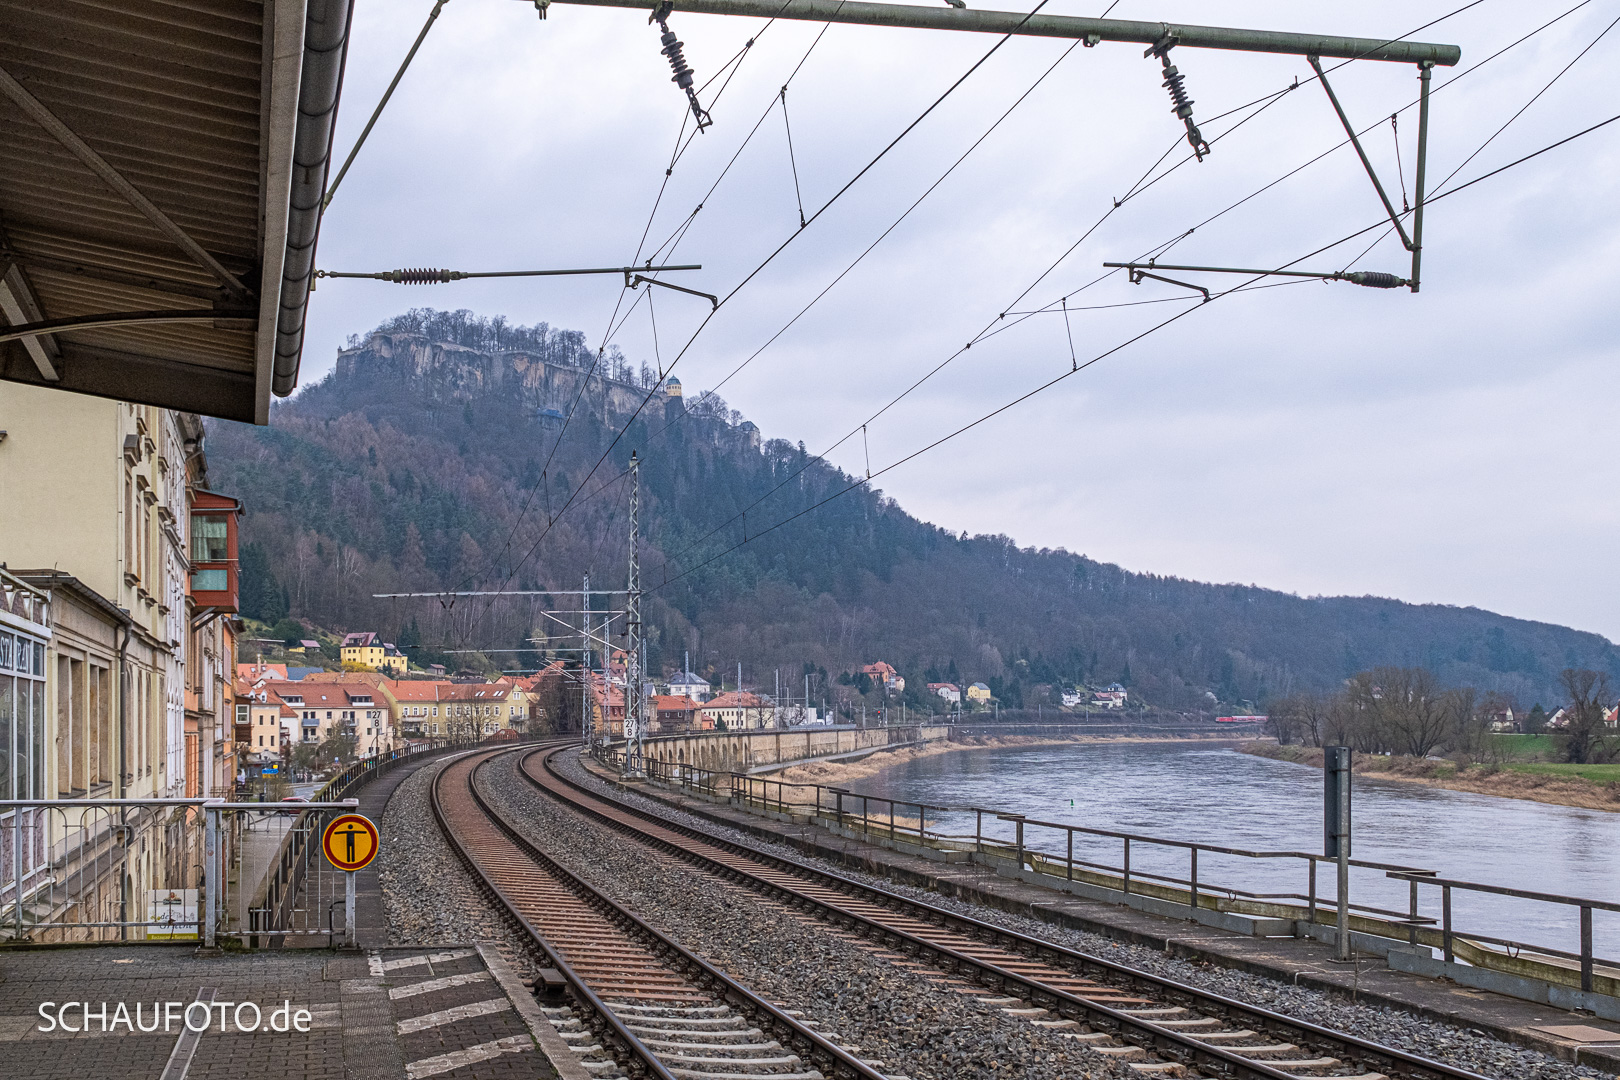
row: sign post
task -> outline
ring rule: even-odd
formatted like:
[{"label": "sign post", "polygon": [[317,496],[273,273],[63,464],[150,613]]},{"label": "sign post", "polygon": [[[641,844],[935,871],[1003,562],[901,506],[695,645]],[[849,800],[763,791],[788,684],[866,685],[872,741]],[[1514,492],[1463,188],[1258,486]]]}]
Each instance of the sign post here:
[{"label": "sign post", "polygon": [[322,849],[329,863],[345,874],[345,945],[352,947],[356,944],[356,874],[374,859],[380,847],[380,838],[375,825],[367,818],[359,814],[348,813],[335,816],[326,826],[322,835]]},{"label": "sign post", "polygon": [[1348,963],[1352,958],[1349,921],[1349,861],[1351,850],[1351,748],[1344,746],[1324,747],[1324,854],[1337,860],[1337,921],[1335,960]]}]

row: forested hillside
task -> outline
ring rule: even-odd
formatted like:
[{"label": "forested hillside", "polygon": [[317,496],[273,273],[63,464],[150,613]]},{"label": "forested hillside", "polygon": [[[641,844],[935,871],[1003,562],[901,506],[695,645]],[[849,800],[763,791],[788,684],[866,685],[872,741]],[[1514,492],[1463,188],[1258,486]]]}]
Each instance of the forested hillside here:
[{"label": "forested hillside", "polygon": [[[443,590],[550,590],[623,587],[626,571],[627,465],[632,449],[641,457],[641,551],[652,668],[675,669],[689,650],[694,670],[732,673],[740,660],[745,682],[769,690],[776,668],[797,688],[807,667],[823,679],[879,658],[895,663],[917,691],[926,676],[986,680],[1008,706],[1030,705],[1053,683],[1122,681],[1142,700],[1164,708],[1212,710],[1304,690],[1326,689],[1373,665],[1428,666],[1445,682],[1507,691],[1525,702],[1558,700],[1557,672],[1572,665],[1620,674],[1620,652],[1599,635],[1467,609],[1365,597],[1306,598],[1246,585],[1213,585],[1123,570],[1067,551],[1021,548],[1009,536],[958,536],[907,515],[897,504],[785,440],[765,439],[716,398],[675,398],[613,354],[603,363],[613,382],[587,377],[592,356],[577,333],[512,327],[458,313],[413,312],[352,343],[332,376],[275,407],[267,429],[215,422],[207,446],[214,485],[245,500],[244,602],[249,614],[273,619],[286,612],[335,630],[375,629],[438,649],[519,649],[548,626],[538,609],[572,604],[554,597],[375,600],[372,593]],[[490,653],[504,667],[534,657]]]}]

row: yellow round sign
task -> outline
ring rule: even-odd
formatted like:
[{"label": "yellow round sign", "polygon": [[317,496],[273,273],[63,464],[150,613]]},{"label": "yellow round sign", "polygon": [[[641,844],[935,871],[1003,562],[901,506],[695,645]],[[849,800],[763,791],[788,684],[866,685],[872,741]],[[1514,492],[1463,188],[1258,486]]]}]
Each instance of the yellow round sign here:
[{"label": "yellow round sign", "polygon": [[323,831],[322,847],[328,861],[340,871],[356,871],[368,865],[376,855],[380,845],[378,832],[374,824],[366,817],[356,814],[342,814],[332,819]]}]

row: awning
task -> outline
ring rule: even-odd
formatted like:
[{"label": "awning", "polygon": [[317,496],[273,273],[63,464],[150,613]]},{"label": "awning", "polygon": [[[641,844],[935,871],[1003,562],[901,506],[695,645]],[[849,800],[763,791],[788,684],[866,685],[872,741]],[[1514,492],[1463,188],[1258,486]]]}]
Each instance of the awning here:
[{"label": "awning", "polygon": [[248,422],[266,423],[271,393],[286,395],[296,387],[307,300],[353,0],[0,0],[0,243],[0,378]]}]

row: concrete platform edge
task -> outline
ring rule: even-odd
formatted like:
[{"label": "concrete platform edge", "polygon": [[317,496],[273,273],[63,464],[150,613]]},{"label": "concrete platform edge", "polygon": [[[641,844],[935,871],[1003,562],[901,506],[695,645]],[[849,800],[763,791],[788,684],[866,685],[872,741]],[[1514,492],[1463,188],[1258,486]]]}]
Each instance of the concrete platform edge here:
[{"label": "concrete platform edge", "polygon": [[591,1080],[590,1074],[541,1012],[537,1002],[500,955],[495,946],[481,942],[476,947],[486,966],[520,1015],[538,1047],[563,1080]]}]

